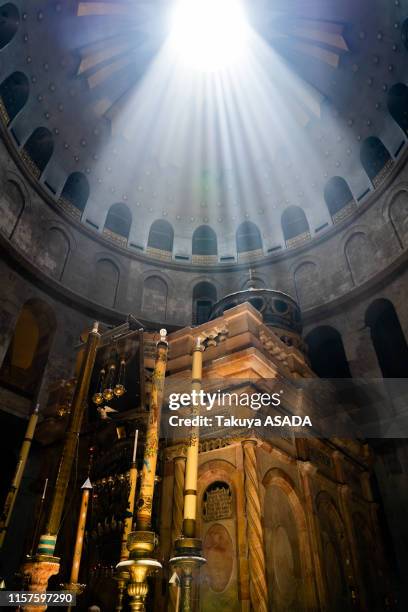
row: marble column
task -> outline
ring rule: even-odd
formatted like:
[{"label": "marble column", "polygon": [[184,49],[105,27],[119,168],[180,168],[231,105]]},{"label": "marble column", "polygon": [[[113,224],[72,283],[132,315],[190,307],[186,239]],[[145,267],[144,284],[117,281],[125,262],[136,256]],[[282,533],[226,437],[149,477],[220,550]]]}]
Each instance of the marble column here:
[{"label": "marble column", "polygon": [[243,448],[244,460],[246,509],[249,567],[250,597],[252,609],[258,612],[268,612],[268,591],[266,577],[266,566],[265,561],[263,527],[261,517],[261,506],[259,494],[259,484],[257,471],[256,456],[255,450],[256,446],[256,441],[252,440],[243,441]]}]

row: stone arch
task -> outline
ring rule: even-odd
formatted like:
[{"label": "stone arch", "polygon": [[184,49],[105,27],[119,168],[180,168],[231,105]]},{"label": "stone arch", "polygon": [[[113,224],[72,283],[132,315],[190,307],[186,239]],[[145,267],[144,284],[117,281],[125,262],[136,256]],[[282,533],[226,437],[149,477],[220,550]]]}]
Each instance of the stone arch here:
[{"label": "stone arch", "polygon": [[4,3],[0,8],[0,49],[4,48],[14,37],[19,27],[20,21],[20,16],[18,8],[12,3]]},{"label": "stone arch", "polygon": [[236,243],[237,253],[240,254],[257,251],[262,251],[263,248],[261,234],[257,225],[249,221],[245,221],[237,228],[236,235]]},{"label": "stone arch", "polygon": [[4,79],[0,86],[0,100],[3,106],[7,116],[7,125],[10,124],[26,104],[29,97],[29,93],[30,89],[29,85],[29,81],[26,75],[19,71],[14,72]]},{"label": "stone arch", "polygon": [[159,275],[151,275],[144,279],[142,299],[142,312],[150,319],[161,321],[165,321],[167,313],[168,287],[167,283]]},{"label": "stone arch", "polygon": [[192,238],[192,255],[199,257],[216,258],[218,254],[217,236],[214,230],[209,225],[202,225],[195,229]]},{"label": "stone arch", "polygon": [[15,392],[31,399],[35,397],[40,386],[57,326],[56,316],[51,306],[43,300],[35,298],[26,301],[20,311],[9,346],[0,369],[0,383]]},{"label": "stone arch", "polygon": [[129,208],[126,204],[120,202],[112,205],[109,209],[105,221],[103,233],[123,246],[126,246],[129,237],[132,221],[132,215]]},{"label": "stone arch", "polygon": [[351,378],[351,375],[341,335],[338,330],[330,326],[318,326],[309,332],[305,339],[309,349],[309,353],[312,370],[321,378]]},{"label": "stone arch", "polygon": [[50,160],[54,150],[54,143],[51,131],[44,127],[38,127],[33,132],[26,142],[24,146],[22,154],[25,161],[36,178],[40,178]]},{"label": "stone arch", "polygon": [[402,83],[396,83],[389,90],[387,98],[387,107],[390,114],[406,135],[408,132],[408,87]]},{"label": "stone arch", "polygon": [[[225,598],[228,609],[234,610],[238,609],[239,602],[238,593],[238,540],[236,524],[236,518],[239,514],[239,503],[238,498],[239,476],[235,465],[226,460],[221,459],[207,461],[199,466],[198,491],[197,504],[199,529],[203,536],[203,549],[211,561],[208,565],[207,571],[203,570],[203,578],[200,590],[200,599],[203,611],[218,609],[221,597]],[[232,514],[231,518],[216,518],[205,520],[203,510],[204,495],[212,486],[228,488],[231,494],[231,506]]]},{"label": "stone arch", "polygon": [[64,272],[71,248],[70,241],[64,230],[56,226],[52,226],[47,233],[47,240],[46,244],[47,254],[46,264],[49,270],[50,275],[56,279],[61,281]]},{"label": "stone arch", "polygon": [[319,271],[317,266],[314,262],[306,261],[299,264],[294,271],[294,281],[297,300],[301,308],[308,308],[319,302],[319,296],[321,292],[321,284]]},{"label": "stone arch", "polygon": [[304,210],[298,206],[290,206],[284,210],[281,217],[281,226],[285,241],[287,247],[291,247],[298,246],[309,240],[311,238],[309,225]]},{"label": "stone arch", "polygon": [[115,306],[116,302],[120,278],[120,271],[118,266],[110,259],[106,257],[102,257],[95,263],[95,274],[92,286],[92,292],[91,296],[94,301],[112,309]]},{"label": "stone arch", "polygon": [[367,175],[375,188],[381,184],[387,175],[393,163],[390,153],[378,137],[371,136],[364,140],[361,147],[360,154],[360,159],[363,167]]},{"label": "stone arch", "polygon": [[265,536],[265,546],[270,605],[274,609],[298,608],[308,602],[310,609],[313,607],[314,589],[311,579],[313,572],[313,567],[305,513],[291,478],[282,470],[278,468],[272,468],[263,476],[262,483],[264,488],[263,509]]},{"label": "stone arch", "polygon": [[217,301],[217,290],[214,284],[207,281],[201,281],[194,286],[192,299],[193,301],[193,324],[199,325],[209,320],[212,307]]},{"label": "stone arch", "polygon": [[370,240],[364,231],[355,231],[348,238],[344,246],[344,253],[354,285],[358,285],[366,280],[376,272],[376,252]]},{"label": "stone arch", "polygon": [[80,172],[73,172],[68,176],[60,196],[63,204],[68,204],[71,213],[74,206],[74,212],[75,216],[80,216],[84,210],[88,200],[90,192],[89,182],[84,174]]},{"label": "stone arch", "polygon": [[174,236],[174,230],[172,226],[167,220],[160,219],[153,222],[150,228],[148,239],[147,249],[163,251],[171,254],[173,250]]},{"label": "stone arch", "polygon": [[349,186],[344,177],[334,176],[327,183],[324,190],[324,198],[334,224],[335,223],[339,222],[348,216],[356,206],[354,198]]},{"label": "stone arch", "polygon": [[401,327],[399,319],[392,302],[388,299],[380,298],[372,302],[367,309],[365,315],[365,323],[370,330],[371,338],[380,368],[384,378],[408,378],[408,347],[406,339]]}]

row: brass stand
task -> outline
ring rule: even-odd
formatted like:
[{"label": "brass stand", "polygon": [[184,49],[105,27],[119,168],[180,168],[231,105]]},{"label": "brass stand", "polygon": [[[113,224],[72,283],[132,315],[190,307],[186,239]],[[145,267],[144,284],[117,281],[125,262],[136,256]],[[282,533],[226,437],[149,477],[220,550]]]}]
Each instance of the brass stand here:
[{"label": "brass stand", "polygon": [[168,349],[168,344],[166,339],[167,331],[162,329],[157,343],[155,363],[152,379],[152,387],[150,399],[149,416],[139,497],[137,505],[137,511],[136,530],[129,533],[127,539],[127,547],[129,551],[129,559],[122,559],[116,567],[116,579],[118,583],[118,588],[122,589],[121,596],[116,608],[117,612],[122,610],[124,585],[127,579],[127,592],[130,598],[130,609],[134,612],[145,612],[145,601],[149,587],[147,578],[162,568],[161,563],[152,556],[158,543],[157,535],[151,531],[151,523],[153,500],[159,444],[160,421],[163,398]]},{"label": "brass stand", "polygon": [[122,612],[123,608],[123,602],[126,586],[130,579],[130,573],[120,568],[116,570],[113,577],[116,582],[118,586],[117,591],[117,600],[115,610],[115,612]]},{"label": "brass stand", "polygon": [[147,531],[137,531],[129,533],[127,545],[129,550],[129,559],[121,562],[116,566],[117,576],[122,575],[124,581],[128,575],[127,592],[130,598],[130,608],[132,612],[145,612],[145,601],[149,588],[147,578],[155,573],[162,568],[161,563],[152,557],[157,544],[157,538],[155,533]]},{"label": "brass stand", "polygon": [[193,608],[192,590],[193,580],[193,572],[206,563],[206,559],[202,555],[202,543],[200,539],[194,538],[182,538],[175,540],[175,555],[169,562],[172,568],[180,571],[181,597],[181,612],[192,612]]},{"label": "brass stand", "polygon": [[[68,582],[70,583],[60,584],[61,588],[67,591],[69,591],[73,593],[77,596],[81,595],[85,590],[86,586],[85,584],[80,584],[76,582]],[[67,609],[67,612],[71,612],[72,608],[71,604]]]}]

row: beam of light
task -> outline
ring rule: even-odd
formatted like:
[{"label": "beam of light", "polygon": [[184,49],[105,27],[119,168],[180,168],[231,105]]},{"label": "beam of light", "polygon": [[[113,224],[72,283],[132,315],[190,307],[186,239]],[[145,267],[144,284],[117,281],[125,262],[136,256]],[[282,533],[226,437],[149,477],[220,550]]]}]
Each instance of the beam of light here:
[{"label": "beam of light", "polygon": [[[193,229],[204,222],[221,232],[233,243],[236,226],[247,218],[261,226],[265,245],[274,247],[281,242],[280,217],[283,210],[290,205],[299,205],[304,209],[313,229],[330,220],[323,198],[324,186],[330,176],[341,172],[334,164],[337,159],[325,156],[330,146],[311,137],[315,132],[308,132],[308,122],[319,119],[324,98],[320,91],[304,81],[288,62],[248,24],[244,42],[241,48],[242,59],[220,70],[219,57],[214,58],[213,68],[192,69],[191,50],[186,49],[185,68],[180,54],[175,50],[174,29],[135,86],[124,97],[119,111],[110,118],[114,138],[124,137],[128,144],[129,155],[121,160],[121,168],[117,170],[124,193],[129,194],[129,205],[139,207],[141,222],[135,231],[136,242],[142,244],[151,223],[163,215],[172,223],[178,236],[190,242]],[[334,116],[324,120],[332,141],[341,135],[345,148],[353,146],[353,132],[340,126]],[[341,175],[351,174],[357,159],[354,155],[342,160]],[[196,25],[200,25],[207,50],[215,49],[214,38],[198,19]],[[101,175],[104,168],[111,165],[110,151],[100,155]],[[101,188],[101,197],[108,184],[106,180]],[[323,75],[329,80],[331,66]],[[213,2],[215,8],[216,0],[207,0],[207,6]],[[186,0],[194,5],[198,0]]]},{"label": "beam of light", "polygon": [[204,72],[214,72],[225,69],[237,64],[244,55],[249,29],[240,0],[178,0],[174,10],[171,22],[170,45],[178,62],[186,67]]}]

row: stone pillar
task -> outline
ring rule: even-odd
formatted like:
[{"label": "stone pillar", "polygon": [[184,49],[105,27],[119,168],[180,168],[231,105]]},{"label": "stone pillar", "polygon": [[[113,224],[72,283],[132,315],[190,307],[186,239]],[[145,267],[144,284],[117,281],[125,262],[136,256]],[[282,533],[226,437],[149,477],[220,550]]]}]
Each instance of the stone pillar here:
[{"label": "stone pillar", "polygon": [[[351,332],[342,334],[345,352],[348,360],[351,374],[353,378],[377,378],[382,379],[382,375],[371,337],[371,331],[367,326],[359,329],[353,329]],[[358,320],[357,322],[364,325],[363,321]]]},{"label": "stone pillar", "polygon": [[312,477],[317,473],[317,468],[309,461],[298,460],[298,464],[305,502],[305,511],[308,531],[310,539],[313,565],[315,573],[315,577],[317,590],[317,595],[319,602],[319,610],[326,611],[330,610],[328,603],[323,566],[324,560],[321,553],[321,543],[319,535],[319,528],[315,511],[313,486],[312,481]]},{"label": "stone pillar", "polygon": [[268,592],[266,578],[266,569],[264,547],[263,528],[261,518],[261,507],[259,493],[259,485],[255,452],[256,440],[248,440],[243,442],[244,462],[247,527],[250,591],[250,597],[252,609],[257,612],[268,612]]},{"label": "stone pillar", "polygon": [[[174,474],[173,495],[172,527],[171,534],[172,548],[174,545],[175,540],[179,538],[182,532],[183,514],[184,492],[186,457],[182,456],[178,456],[173,459]],[[179,587],[175,585],[169,585],[169,593],[168,612],[175,612],[177,608],[178,591]]]},{"label": "stone pillar", "polygon": [[172,543],[181,535],[183,519],[184,484],[185,479],[186,457],[180,456],[174,458],[174,475],[173,498],[172,527]]},{"label": "stone pillar", "polygon": [[[40,594],[46,593],[47,588],[50,577],[58,574],[60,567],[59,562],[54,562],[50,556],[50,560],[36,561],[37,560],[30,561],[23,565],[22,572],[25,578],[28,582],[27,591]],[[21,608],[26,612],[43,612],[47,609],[47,605],[39,606],[32,606],[28,605]]]}]

